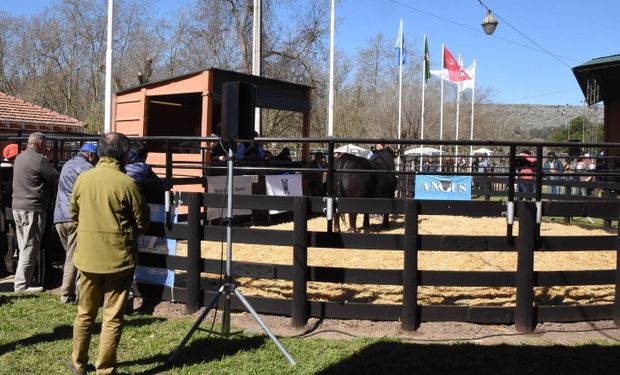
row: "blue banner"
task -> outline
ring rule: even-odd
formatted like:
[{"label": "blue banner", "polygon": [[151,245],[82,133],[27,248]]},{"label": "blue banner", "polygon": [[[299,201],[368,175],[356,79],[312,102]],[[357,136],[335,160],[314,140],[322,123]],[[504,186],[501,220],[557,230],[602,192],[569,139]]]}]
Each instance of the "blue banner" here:
[{"label": "blue banner", "polygon": [[471,176],[450,176],[428,175],[416,175],[415,180],[415,199],[432,200],[471,200],[471,194],[472,180]]}]

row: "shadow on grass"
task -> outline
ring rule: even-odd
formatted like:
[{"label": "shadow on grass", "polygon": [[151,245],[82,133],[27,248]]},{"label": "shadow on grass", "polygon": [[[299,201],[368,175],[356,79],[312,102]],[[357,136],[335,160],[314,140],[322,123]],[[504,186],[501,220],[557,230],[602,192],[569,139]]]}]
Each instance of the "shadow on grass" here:
[{"label": "shadow on grass", "polygon": [[323,370],[319,374],[449,374],[531,374],[580,374],[620,374],[620,346],[585,345],[576,347],[566,346],[532,346],[522,345],[518,346],[500,345],[492,346],[468,344],[440,345],[433,345],[381,342],[369,346],[350,357]]},{"label": "shadow on grass", "polygon": [[[73,326],[69,324],[54,327],[52,332],[40,333],[26,338],[0,345],[0,356],[8,352],[15,350],[17,346],[24,347],[38,344],[46,342],[51,342],[61,340],[71,339],[73,332]],[[124,322],[124,326],[142,326],[154,324],[154,323],[165,320],[164,318],[149,317],[145,318],[138,318],[130,320]],[[94,332],[97,333],[101,331],[101,324],[97,323],[94,328]]]},{"label": "shadow on grass", "polygon": [[136,365],[143,366],[155,365],[155,367],[145,371],[141,371],[140,374],[158,374],[163,371],[201,363],[220,359],[225,356],[231,356],[241,352],[256,349],[264,345],[267,338],[259,335],[254,337],[226,339],[220,338],[203,338],[195,340],[183,348],[174,363],[170,364],[166,363],[170,354],[160,354],[152,357],[131,361],[126,361],[119,363],[120,370],[125,371],[127,367]]}]

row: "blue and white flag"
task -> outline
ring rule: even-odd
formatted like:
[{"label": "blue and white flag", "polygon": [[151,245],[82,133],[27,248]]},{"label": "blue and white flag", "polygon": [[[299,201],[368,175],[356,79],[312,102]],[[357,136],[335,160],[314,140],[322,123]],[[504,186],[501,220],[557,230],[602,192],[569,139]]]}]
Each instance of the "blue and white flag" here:
[{"label": "blue and white flag", "polygon": [[399,31],[395,45],[396,51],[396,66],[400,66],[406,64],[406,53],[404,37],[403,21],[401,18],[400,23]]}]

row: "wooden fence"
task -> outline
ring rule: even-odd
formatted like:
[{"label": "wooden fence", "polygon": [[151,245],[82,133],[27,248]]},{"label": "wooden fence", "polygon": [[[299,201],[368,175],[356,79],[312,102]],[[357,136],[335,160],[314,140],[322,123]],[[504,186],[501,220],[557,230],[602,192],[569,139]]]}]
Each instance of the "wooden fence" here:
[{"label": "wooden fence", "polygon": [[[514,324],[519,332],[532,332],[537,322],[554,321],[562,322],[612,319],[620,326],[620,301],[616,298],[614,304],[538,306],[534,304],[534,288],[577,285],[615,285],[615,296],[620,292],[620,269],[580,271],[534,271],[534,253],[540,251],[592,251],[615,250],[620,260],[620,235],[586,236],[542,236],[537,217],[548,216],[593,217],[619,220],[620,204],[615,202],[546,202],[516,201],[515,216],[519,223],[518,233],[512,233],[512,225],[507,225],[506,236],[422,235],[417,228],[419,215],[439,215],[485,217],[501,217],[506,215],[506,202],[488,201],[426,201],[410,199],[338,199],[337,208],[340,213],[387,213],[405,216],[405,234],[359,233],[343,233],[308,231],[307,221],[311,215],[324,212],[325,203],[321,197],[234,196],[233,208],[258,210],[273,209],[293,212],[294,229],[290,231],[232,227],[233,242],[274,246],[291,246],[294,252],[293,263],[289,265],[237,262],[233,261],[232,271],[235,277],[248,277],[260,279],[289,280],[293,283],[292,299],[252,297],[247,299],[259,313],[291,316],[293,326],[304,325],[309,317],[346,319],[399,320],[405,330],[415,330],[421,322],[440,321],[457,321],[492,324]],[[219,273],[222,268],[221,261],[201,258],[201,241],[222,241],[227,227],[210,225],[202,219],[204,207],[221,207],[226,201],[221,194],[180,193],[177,200],[188,206],[187,220],[177,224],[153,224],[148,233],[187,241],[187,257],[140,253],[140,264],[186,272],[186,287],[165,288],[162,298],[185,302],[188,312],[194,312],[214,297],[216,291],[202,289],[201,272]],[[488,251],[517,252],[517,271],[456,271],[422,270],[418,269],[418,252],[424,250],[473,252]],[[311,281],[315,282],[399,285],[403,287],[403,304],[340,303],[307,300],[307,284]],[[481,306],[419,305],[418,286],[493,287],[514,287],[516,291],[516,306]],[[396,250],[405,252],[402,270],[388,270],[308,266],[308,247],[333,249]],[[240,303],[232,296],[232,307],[242,309]],[[143,291],[148,294],[149,287],[141,285]]]}]

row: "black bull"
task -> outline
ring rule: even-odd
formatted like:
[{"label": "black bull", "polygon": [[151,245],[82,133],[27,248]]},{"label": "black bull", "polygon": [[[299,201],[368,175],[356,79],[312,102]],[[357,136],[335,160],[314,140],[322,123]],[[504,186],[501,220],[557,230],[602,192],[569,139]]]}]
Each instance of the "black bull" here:
[{"label": "black bull", "polygon": [[[340,197],[367,198],[393,198],[397,183],[396,178],[393,174],[353,173],[335,173],[335,196]],[[335,159],[335,170],[395,170],[394,160],[390,149],[383,149],[373,153],[372,157],[368,159],[363,158],[349,154],[343,154],[339,157]],[[357,214],[350,212],[349,217],[350,230],[356,232],[356,220]],[[389,227],[389,214],[383,214],[383,228]],[[335,214],[335,230],[340,232],[339,215]],[[370,226],[368,214],[364,214],[364,229]]]}]

